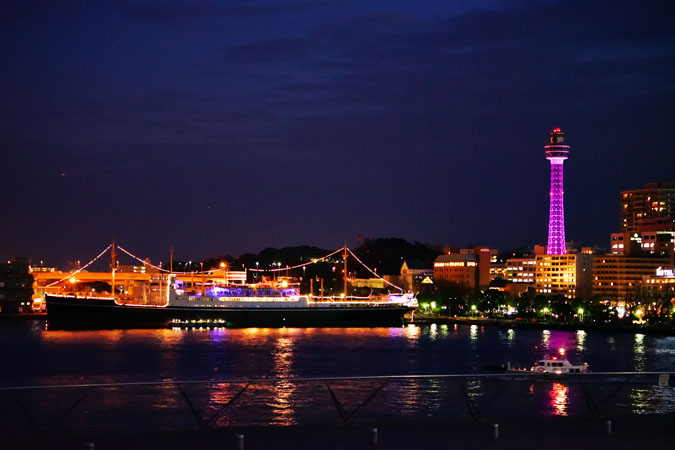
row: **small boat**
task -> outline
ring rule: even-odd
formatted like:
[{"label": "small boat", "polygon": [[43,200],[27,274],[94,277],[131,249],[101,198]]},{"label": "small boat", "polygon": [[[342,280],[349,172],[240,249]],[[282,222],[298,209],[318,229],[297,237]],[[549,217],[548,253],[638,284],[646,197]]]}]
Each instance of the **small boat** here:
[{"label": "small boat", "polygon": [[586,373],[588,370],[588,363],[584,363],[580,365],[572,365],[567,359],[554,356],[552,357],[547,357],[536,362],[531,370],[537,373],[565,374],[580,373]]},{"label": "small boat", "polygon": [[565,348],[559,348],[559,356],[547,356],[535,362],[531,368],[512,368],[510,363],[507,363],[506,370],[516,372],[533,372],[543,374],[569,374],[584,373],[588,372],[589,366],[587,362],[579,365],[573,365],[565,357]]}]

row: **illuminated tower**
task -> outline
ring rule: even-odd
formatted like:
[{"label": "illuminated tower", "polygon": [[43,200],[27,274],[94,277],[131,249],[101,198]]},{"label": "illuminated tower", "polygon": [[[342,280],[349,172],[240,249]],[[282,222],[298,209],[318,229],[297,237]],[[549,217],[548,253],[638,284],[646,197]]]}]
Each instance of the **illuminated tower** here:
[{"label": "illuminated tower", "polygon": [[546,157],[551,163],[550,211],[549,216],[549,224],[547,254],[552,255],[557,255],[566,254],[564,216],[563,164],[569,154],[569,145],[563,145],[564,139],[564,133],[558,128],[554,128],[550,134],[550,144],[545,146],[546,152]]}]

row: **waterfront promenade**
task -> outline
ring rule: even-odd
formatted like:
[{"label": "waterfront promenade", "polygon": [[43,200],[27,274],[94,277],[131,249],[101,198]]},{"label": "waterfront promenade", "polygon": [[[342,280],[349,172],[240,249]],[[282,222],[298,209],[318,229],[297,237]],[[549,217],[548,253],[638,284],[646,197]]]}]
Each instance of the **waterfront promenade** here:
[{"label": "waterfront promenade", "polygon": [[[56,439],[12,441],[0,441],[0,448],[11,448],[19,450],[36,450],[87,449],[87,443],[92,443],[96,450],[126,449],[130,450],[145,449],[179,450],[197,448],[202,450],[217,449],[240,449],[238,435],[243,435],[243,448],[247,450],[320,449],[324,450],[369,449],[397,450],[430,448],[439,449],[540,449],[544,447],[551,450],[588,449],[633,450],[637,448],[670,449],[675,441],[674,414],[635,415],[612,418],[612,435],[607,437],[606,420],[576,417],[514,418],[502,420],[499,426],[499,437],[495,441],[493,422],[464,419],[447,422],[434,420],[406,422],[371,423],[346,427],[339,425],[313,426],[229,428],[207,431],[192,431],[111,435],[75,436]],[[372,427],[378,428],[378,445],[372,445]]]},{"label": "waterfront promenade", "polygon": [[675,326],[652,326],[632,324],[620,324],[585,322],[564,322],[517,319],[495,318],[480,316],[473,317],[426,314],[416,312],[414,322],[417,325],[430,324],[434,323],[441,324],[476,325],[488,325],[497,326],[503,328],[541,330],[545,329],[562,330],[576,330],[647,334],[667,336],[671,336],[675,335]]}]

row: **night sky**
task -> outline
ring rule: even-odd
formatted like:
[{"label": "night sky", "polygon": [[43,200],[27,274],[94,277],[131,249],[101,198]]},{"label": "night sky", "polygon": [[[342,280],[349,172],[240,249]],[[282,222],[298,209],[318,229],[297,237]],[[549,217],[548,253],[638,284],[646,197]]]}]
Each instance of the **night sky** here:
[{"label": "night sky", "polygon": [[364,238],[391,237],[456,246],[483,244],[506,250],[547,240],[549,165],[543,152],[551,128],[562,127],[571,150],[565,169],[567,239],[608,247],[609,234],[619,227],[619,191],[641,187],[645,182],[675,180],[675,2],[671,1],[362,1],[127,1],[59,1],[1,0],[0,5],[0,154],[0,259],[20,255],[52,265],[95,256],[114,236],[123,246],[155,261],[167,261],[169,244],[176,248],[176,258],[192,259],[303,244],[332,248]]}]

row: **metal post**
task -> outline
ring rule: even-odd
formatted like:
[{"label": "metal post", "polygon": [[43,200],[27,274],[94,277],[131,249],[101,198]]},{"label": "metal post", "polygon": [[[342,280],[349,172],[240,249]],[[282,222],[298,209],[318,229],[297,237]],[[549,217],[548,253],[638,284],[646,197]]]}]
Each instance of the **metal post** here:
[{"label": "metal post", "polygon": [[237,436],[236,434],[237,442],[237,449],[240,450],[244,450],[244,435],[242,434],[238,434]]},{"label": "metal post", "polygon": [[372,428],[371,431],[370,441],[370,445],[374,447],[378,445],[378,428]]},{"label": "metal post", "polygon": [[606,426],[606,433],[607,437],[610,437],[612,434],[612,424],[611,420],[607,420],[605,424]]},{"label": "metal post", "polygon": [[493,427],[493,438],[494,440],[498,440],[499,438],[499,426],[498,424],[494,424]]}]

